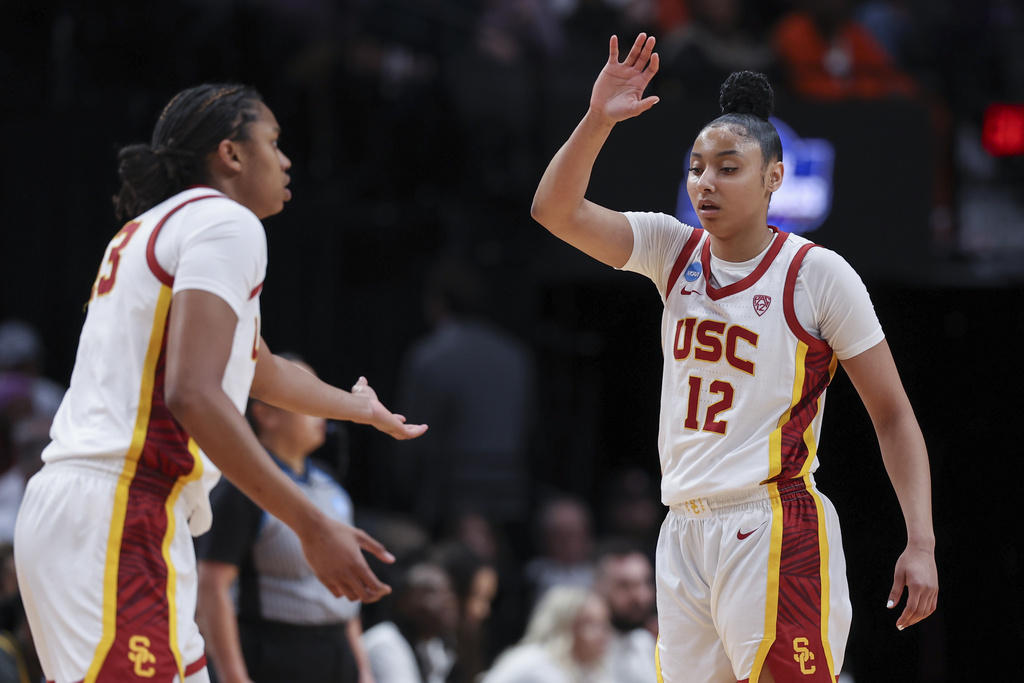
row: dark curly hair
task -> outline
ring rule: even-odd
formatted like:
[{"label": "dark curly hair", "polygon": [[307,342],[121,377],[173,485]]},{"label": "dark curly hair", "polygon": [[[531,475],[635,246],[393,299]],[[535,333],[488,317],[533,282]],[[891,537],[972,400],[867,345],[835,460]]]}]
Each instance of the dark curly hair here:
[{"label": "dark curly hair", "polygon": [[207,159],[223,139],[248,140],[248,126],[259,117],[260,94],[252,88],[234,84],[205,84],[181,91],[169,101],[156,123],[150,144],[135,144],[124,147],[118,153],[118,171],[123,186],[113,198],[116,214],[120,220],[129,220],[187,187],[208,181]]},{"label": "dark curly hair", "polygon": [[768,120],[774,110],[774,92],[765,74],[748,71],[733,72],[720,87],[720,103],[722,115],[707,124],[704,129],[720,126],[732,126],[739,135],[756,139],[761,149],[764,167],[773,160],[783,161],[783,153],[781,141],[775,126]]}]

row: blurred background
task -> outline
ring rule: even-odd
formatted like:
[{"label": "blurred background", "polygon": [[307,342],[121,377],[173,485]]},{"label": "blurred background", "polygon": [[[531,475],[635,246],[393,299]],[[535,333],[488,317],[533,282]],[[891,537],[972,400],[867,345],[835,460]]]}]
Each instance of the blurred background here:
[{"label": "blurred background", "polygon": [[[116,224],[110,198],[117,191],[116,149],[147,138],[163,105],[178,89],[202,82],[236,81],[257,86],[283,126],[281,146],[293,161],[293,202],[266,223],[271,258],[263,298],[263,334],[272,349],[299,351],[326,381],[348,387],[364,374],[386,404],[433,426],[419,445],[395,444],[365,428],[336,426],[322,457],[337,469],[366,522],[404,514],[437,539],[468,511],[482,512],[507,537],[513,565],[539,554],[537,506],[557,495],[583,501],[595,537],[651,522],[614,516],[624,501],[657,507],[660,300],[648,280],[602,267],[552,238],[528,215],[532,194],[548,160],[583,115],[612,33],[628,44],[639,30],[656,35],[662,66],[650,89],[663,99],[651,112],[617,127],[596,166],[589,198],[615,209],[687,212],[679,197],[688,147],[703,124],[716,115],[718,86],[731,71],[749,68],[769,73],[777,90],[776,121],[785,125],[788,194],[773,219],[846,256],[868,285],[928,442],[932,461],[941,596],[937,614],[902,634],[884,606],[905,529],[865,411],[841,371],[829,391],[818,481],[840,512],[856,612],[846,662],[856,681],[977,681],[1015,671],[1007,656],[1024,645],[1023,543],[1010,503],[1018,488],[1020,390],[1024,374],[1024,4],[1018,0],[174,0],[141,3],[107,0],[0,2],[0,117],[4,156],[0,171],[0,321],[25,323],[0,342],[0,362],[48,383],[67,385],[92,280]],[[494,338],[443,362],[429,352],[446,320],[472,320]],[[16,467],[32,430],[10,413],[2,424],[4,470]],[[11,409],[20,390],[10,377],[0,387],[0,408]],[[516,638],[515,616],[496,642]],[[468,421],[502,438],[474,435]]]}]

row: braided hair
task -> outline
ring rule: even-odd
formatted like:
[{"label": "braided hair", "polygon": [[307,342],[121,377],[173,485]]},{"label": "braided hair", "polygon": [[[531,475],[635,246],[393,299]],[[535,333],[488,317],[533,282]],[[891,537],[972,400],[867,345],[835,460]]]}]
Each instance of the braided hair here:
[{"label": "braided hair", "polygon": [[720,103],[722,115],[707,124],[704,129],[720,126],[730,126],[739,136],[756,139],[761,149],[764,168],[772,161],[783,161],[782,145],[778,132],[769,119],[774,109],[774,93],[765,74],[748,71],[733,72],[720,87]]},{"label": "braided hair", "polygon": [[129,220],[189,186],[208,182],[208,156],[215,151],[223,139],[248,140],[248,126],[259,117],[260,94],[252,88],[233,84],[205,84],[181,91],[170,100],[159,117],[149,144],[133,144],[122,148],[118,154],[118,171],[122,186],[113,199],[116,214],[120,220]]}]

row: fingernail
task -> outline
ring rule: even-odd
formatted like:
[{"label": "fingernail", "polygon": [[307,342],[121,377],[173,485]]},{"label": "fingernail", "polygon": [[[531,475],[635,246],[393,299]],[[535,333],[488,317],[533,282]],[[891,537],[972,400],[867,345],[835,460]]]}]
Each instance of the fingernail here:
[{"label": "fingernail", "polygon": [[903,625],[897,624],[897,629],[900,631],[904,630],[905,627]]},{"label": "fingernail", "polygon": [[894,605],[894,601],[891,599],[889,599],[887,603],[887,608],[891,609]]}]

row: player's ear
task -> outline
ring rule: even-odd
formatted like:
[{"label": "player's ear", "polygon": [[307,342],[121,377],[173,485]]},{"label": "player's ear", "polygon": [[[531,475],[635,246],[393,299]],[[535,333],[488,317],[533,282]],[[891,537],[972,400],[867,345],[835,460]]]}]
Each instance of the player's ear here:
[{"label": "player's ear", "polygon": [[240,158],[241,149],[236,140],[224,139],[219,144],[214,154],[214,162],[221,167],[234,173],[240,173],[242,169]]},{"label": "player's ear", "polygon": [[780,161],[774,161],[769,164],[766,174],[766,187],[771,192],[777,191],[781,186],[784,175],[784,164]]}]

